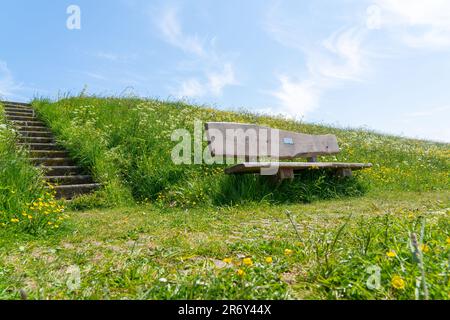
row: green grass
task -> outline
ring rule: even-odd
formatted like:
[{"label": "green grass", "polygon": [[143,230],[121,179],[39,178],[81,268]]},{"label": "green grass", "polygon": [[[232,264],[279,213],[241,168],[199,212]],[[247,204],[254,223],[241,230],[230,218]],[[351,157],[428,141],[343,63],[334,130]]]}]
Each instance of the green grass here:
[{"label": "green grass", "polygon": [[[70,223],[53,237],[16,239],[0,235],[0,299],[18,299],[21,288],[32,299],[315,299],[407,299],[424,298],[423,291],[416,281],[421,279],[420,269],[409,246],[410,233],[415,232],[428,249],[422,254],[429,299],[448,299],[450,291],[448,262],[450,250],[449,192],[403,193],[399,192],[350,200],[330,200],[308,204],[246,206],[229,208],[202,208],[185,210],[176,208],[163,209],[151,205],[71,213]],[[366,269],[372,266],[380,267],[380,288],[371,290],[366,286],[370,276]],[[400,276],[405,283],[404,289],[395,289],[390,282],[394,276]],[[252,258],[253,266],[242,265],[244,257]],[[298,233],[294,228],[285,212],[290,212]],[[389,258],[386,253],[394,250],[397,257]],[[232,258],[232,264],[222,263],[225,258]],[[240,268],[246,273],[242,277],[236,273]],[[266,257],[272,257],[273,263],[266,263]],[[291,255],[284,254],[286,249],[293,250]]]},{"label": "green grass", "polygon": [[[33,103],[42,119],[48,123],[60,141],[105,187],[100,191],[67,203],[69,219],[58,228],[47,226],[51,233],[29,232],[25,229],[0,228],[0,299],[19,299],[21,292],[31,299],[384,299],[450,299],[449,271],[450,243],[449,145],[383,135],[365,130],[335,128],[240,112],[227,112],[190,105],[149,100],[88,97],[79,96],[55,102],[36,99]],[[311,170],[276,188],[263,178],[251,176],[236,177],[224,175],[224,165],[173,165],[170,156],[174,144],[170,137],[173,129],[187,129],[192,132],[194,119],[205,121],[249,122],[287,130],[317,134],[332,133],[337,135],[342,151],[338,156],[319,159],[324,161],[373,162],[373,169],[358,172],[353,179],[339,179],[324,171]],[[38,215],[48,206],[55,205],[51,199],[39,200],[40,175],[24,158],[24,154],[15,148],[13,134],[8,130],[0,130],[0,157],[3,165],[0,188],[15,191],[1,194],[0,211],[6,218],[36,205]],[[374,270],[379,270],[379,286],[369,286],[376,284]],[[252,265],[243,264],[245,258],[251,258]]]}]

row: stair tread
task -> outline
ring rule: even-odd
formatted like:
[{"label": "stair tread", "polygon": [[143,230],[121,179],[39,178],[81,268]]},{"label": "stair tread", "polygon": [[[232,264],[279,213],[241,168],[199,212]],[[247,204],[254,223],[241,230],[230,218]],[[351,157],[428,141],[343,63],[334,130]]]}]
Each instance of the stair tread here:
[{"label": "stair tread", "polygon": [[81,167],[79,166],[43,166],[44,168],[57,169],[81,169]]},{"label": "stair tread", "polygon": [[52,134],[52,132],[50,131],[33,131],[29,130],[29,131],[24,130],[20,130],[17,132],[21,133],[23,132],[37,134]]},{"label": "stair tread", "polygon": [[99,183],[91,183],[87,184],[83,184],[65,185],[61,185],[53,186],[53,188],[58,189],[72,189],[92,187],[99,187],[102,185]]},{"label": "stair tread", "polygon": [[[57,154],[67,154],[68,156],[68,152],[64,150],[32,150],[31,153],[34,154],[50,154],[48,155]],[[39,157],[37,158],[41,158],[43,157]]]},{"label": "stair tread", "polygon": [[72,161],[73,159],[69,157],[61,157],[53,158],[43,157],[40,157],[36,158],[29,158],[29,160],[34,161],[53,160],[51,161],[64,161],[68,160]]},{"label": "stair tread", "polygon": [[76,178],[80,179],[83,178],[92,178],[92,176],[90,175],[69,175],[65,176],[44,176],[44,179],[59,179]]},{"label": "stair tread", "polygon": [[28,145],[26,146],[31,145],[43,145],[48,146],[50,145],[55,146],[59,146],[55,143],[19,143],[19,145]]}]

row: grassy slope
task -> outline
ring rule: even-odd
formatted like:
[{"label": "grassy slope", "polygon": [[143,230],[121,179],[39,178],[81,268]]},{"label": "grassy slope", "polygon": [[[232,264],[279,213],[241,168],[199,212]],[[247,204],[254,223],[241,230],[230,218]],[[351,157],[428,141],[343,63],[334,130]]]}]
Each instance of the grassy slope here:
[{"label": "grassy slope", "polygon": [[[55,104],[39,101],[34,104],[71,152],[92,169],[97,178],[106,185],[106,189],[94,196],[74,202],[76,207],[103,205],[117,208],[71,213],[71,222],[54,237],[16,239],[0,232],[0,298],[17,298],[19,289],[24,289],[31,298],[249,298],[415,298],[416,279],[421,274],[408,245],[409,232],[417,232],[422,246],[429,294],[431,298],[449,298],[449,194],[448,190],[449,146],[376,134],[360,130],[343,130],[245,114],[238,114],[177,104],[121,99],[73,98]],[[344,150],[335,160],[375,163],[374,169],[359,173],[355,180],[334,180],[320,172],[309,172],[291,185],[285,185],[271,194],[264,181],[254,178],[235,179],[224,175],[221,167],[171,166],[169,155],[174,143],[169,140],[173,128],[192,128],[192,119],[254,122],[288,130],[316,133],[336,133]],[[365,269],[374,265],[381,267],[381,289],[369,290],[366,285],[369,275]],[[80,289],[70,291],[66,281],[76,282],[76,268],[70,266],[79,266],[81,274]],[[405,282],[405,289],[394,289],[391,279],[398,274]],[[242,266],[242,256],[252,257],[253,266]],[[299,234],[294,229],[285,212],[291,212]],[[234,263],[223,266],[220,260],[231,257]],[[149,197],[153,204],[135,204]],[[388,258],[385,253],[391,250],[396,252],[396,257]],[[345,197],[363,194],[367,190],[365,197]],[[273,263],[269,264],[264,259],[273,257]],[[309,204],[297,203],[323,199]],[[236,275],[240,268],[246,275]]]},{"label": "grassy slope", "polygon": [[[138,201],[148,199],[159,202],[163,205],[194,207],[198,204],[223,205],[246,201],[301,202],[361,194],[368,188],[373,192],[391,190],[425,191],[446,189],[449,178],[449,145],[400,138],[376,134],[362,130],[345,130],[244,113],[225,112],[182,104],[126,99],[72,98],[53,104],[43,101],[34,102],[39,112],[55,131],[67,148],[87,166],[92,168],[94,174],[106,187],[105,192],[97,197],[98,202],[105,198],[107,203],[127,203],[133,198]],[[171,134],[176,129],[187,129],[192,133],[195,119],[203,121],[228,121],[257,123],[276,128],[308,133],[335,133],[338,137],[342,151],[337,157],[323,157],[323,161],[370,162],[375,164],[374,168],[358,174],[356,179],[343,181],[321,172],[311,171],[305,173],[293,183],[284,183],[277,191],[263,178],[250,176],[236,177],[223,175],[223,166],[190,165],[178,166],[171,162],[171,152],[177,142],[171,142]]]}]

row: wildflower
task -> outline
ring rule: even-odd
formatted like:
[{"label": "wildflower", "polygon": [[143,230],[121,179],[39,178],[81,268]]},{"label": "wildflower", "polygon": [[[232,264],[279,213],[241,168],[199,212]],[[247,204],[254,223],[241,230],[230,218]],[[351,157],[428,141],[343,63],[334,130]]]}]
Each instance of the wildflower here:
[{"label": "wildflower", "polygon": [[449,244],[450,246],[450,238],[449,236],[446,240],[448,246]]},{"label": "wildflower", "polygon": [[287,257],[288,256],[293,254],[293,250],[289,249],[285,249],[284,253]]},{"label": "wildflower", "polygon": [[33,216],[29,215],[26,217],[30,220],[34,219],[33,218]]},{"label": "wildflower", "polygon": [[392,278],[391,283],[394,288],[398,290],[401,290],[405,288],[405,281],[399,276],[397,275]]},{"label": "wildflower", "polygon": [[223,259],[223,262],[229,264],[233,263],[232,262],[232,259],[230,258],[227,258]]},{"label": "wildflower", "polygon": [[244,276],[245,274],[245,273],[242,269],[238,269],[236,273],[240,276]]},{"label": "wildflower", "polygon": [[265,261],[267,262],[265,263],[271,264],[273,262],[273,258],[271,257],[266,257]]},{"label": "wildflower", "polygon": [[10,222],[15,223],[17,223],[21,220],[14,218],[10,220],[12,221]]},{"label": "wildflower", "polygon": [[420,247],[421,251],[424,253],[426,253],[430,251],[430,249],[428,245],[426,244],[422,244]]},{"label": "wildflower", "polygon": [[252,259],[250,258],[244,258],[243,260],[243,264],[247,266],[252,266],[253,264]]},{"label": "wildflower", "polygon": [[392,258],[396,257],[397,255],[395,251],[391,250],[387,252],[386,255],[387,257]]}]

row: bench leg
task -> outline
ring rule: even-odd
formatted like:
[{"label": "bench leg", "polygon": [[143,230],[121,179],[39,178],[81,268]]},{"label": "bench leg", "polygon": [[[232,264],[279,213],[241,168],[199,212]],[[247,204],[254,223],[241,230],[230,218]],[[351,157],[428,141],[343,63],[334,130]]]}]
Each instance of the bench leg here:
[{"label": "bench leg", "polygon": [[291,168],[279,168],[278,172],[276,175],[272,176],[273,181],[277,184],[279,184],[284,180],[288,179],[292,181],[294,178],[294,170]]},{"label": "bench leg", "polygon": [[338,169],[336,173],[338,177],[344,178],[347,177],[352,177],[353,175],[353,173],[351,169]]}]

